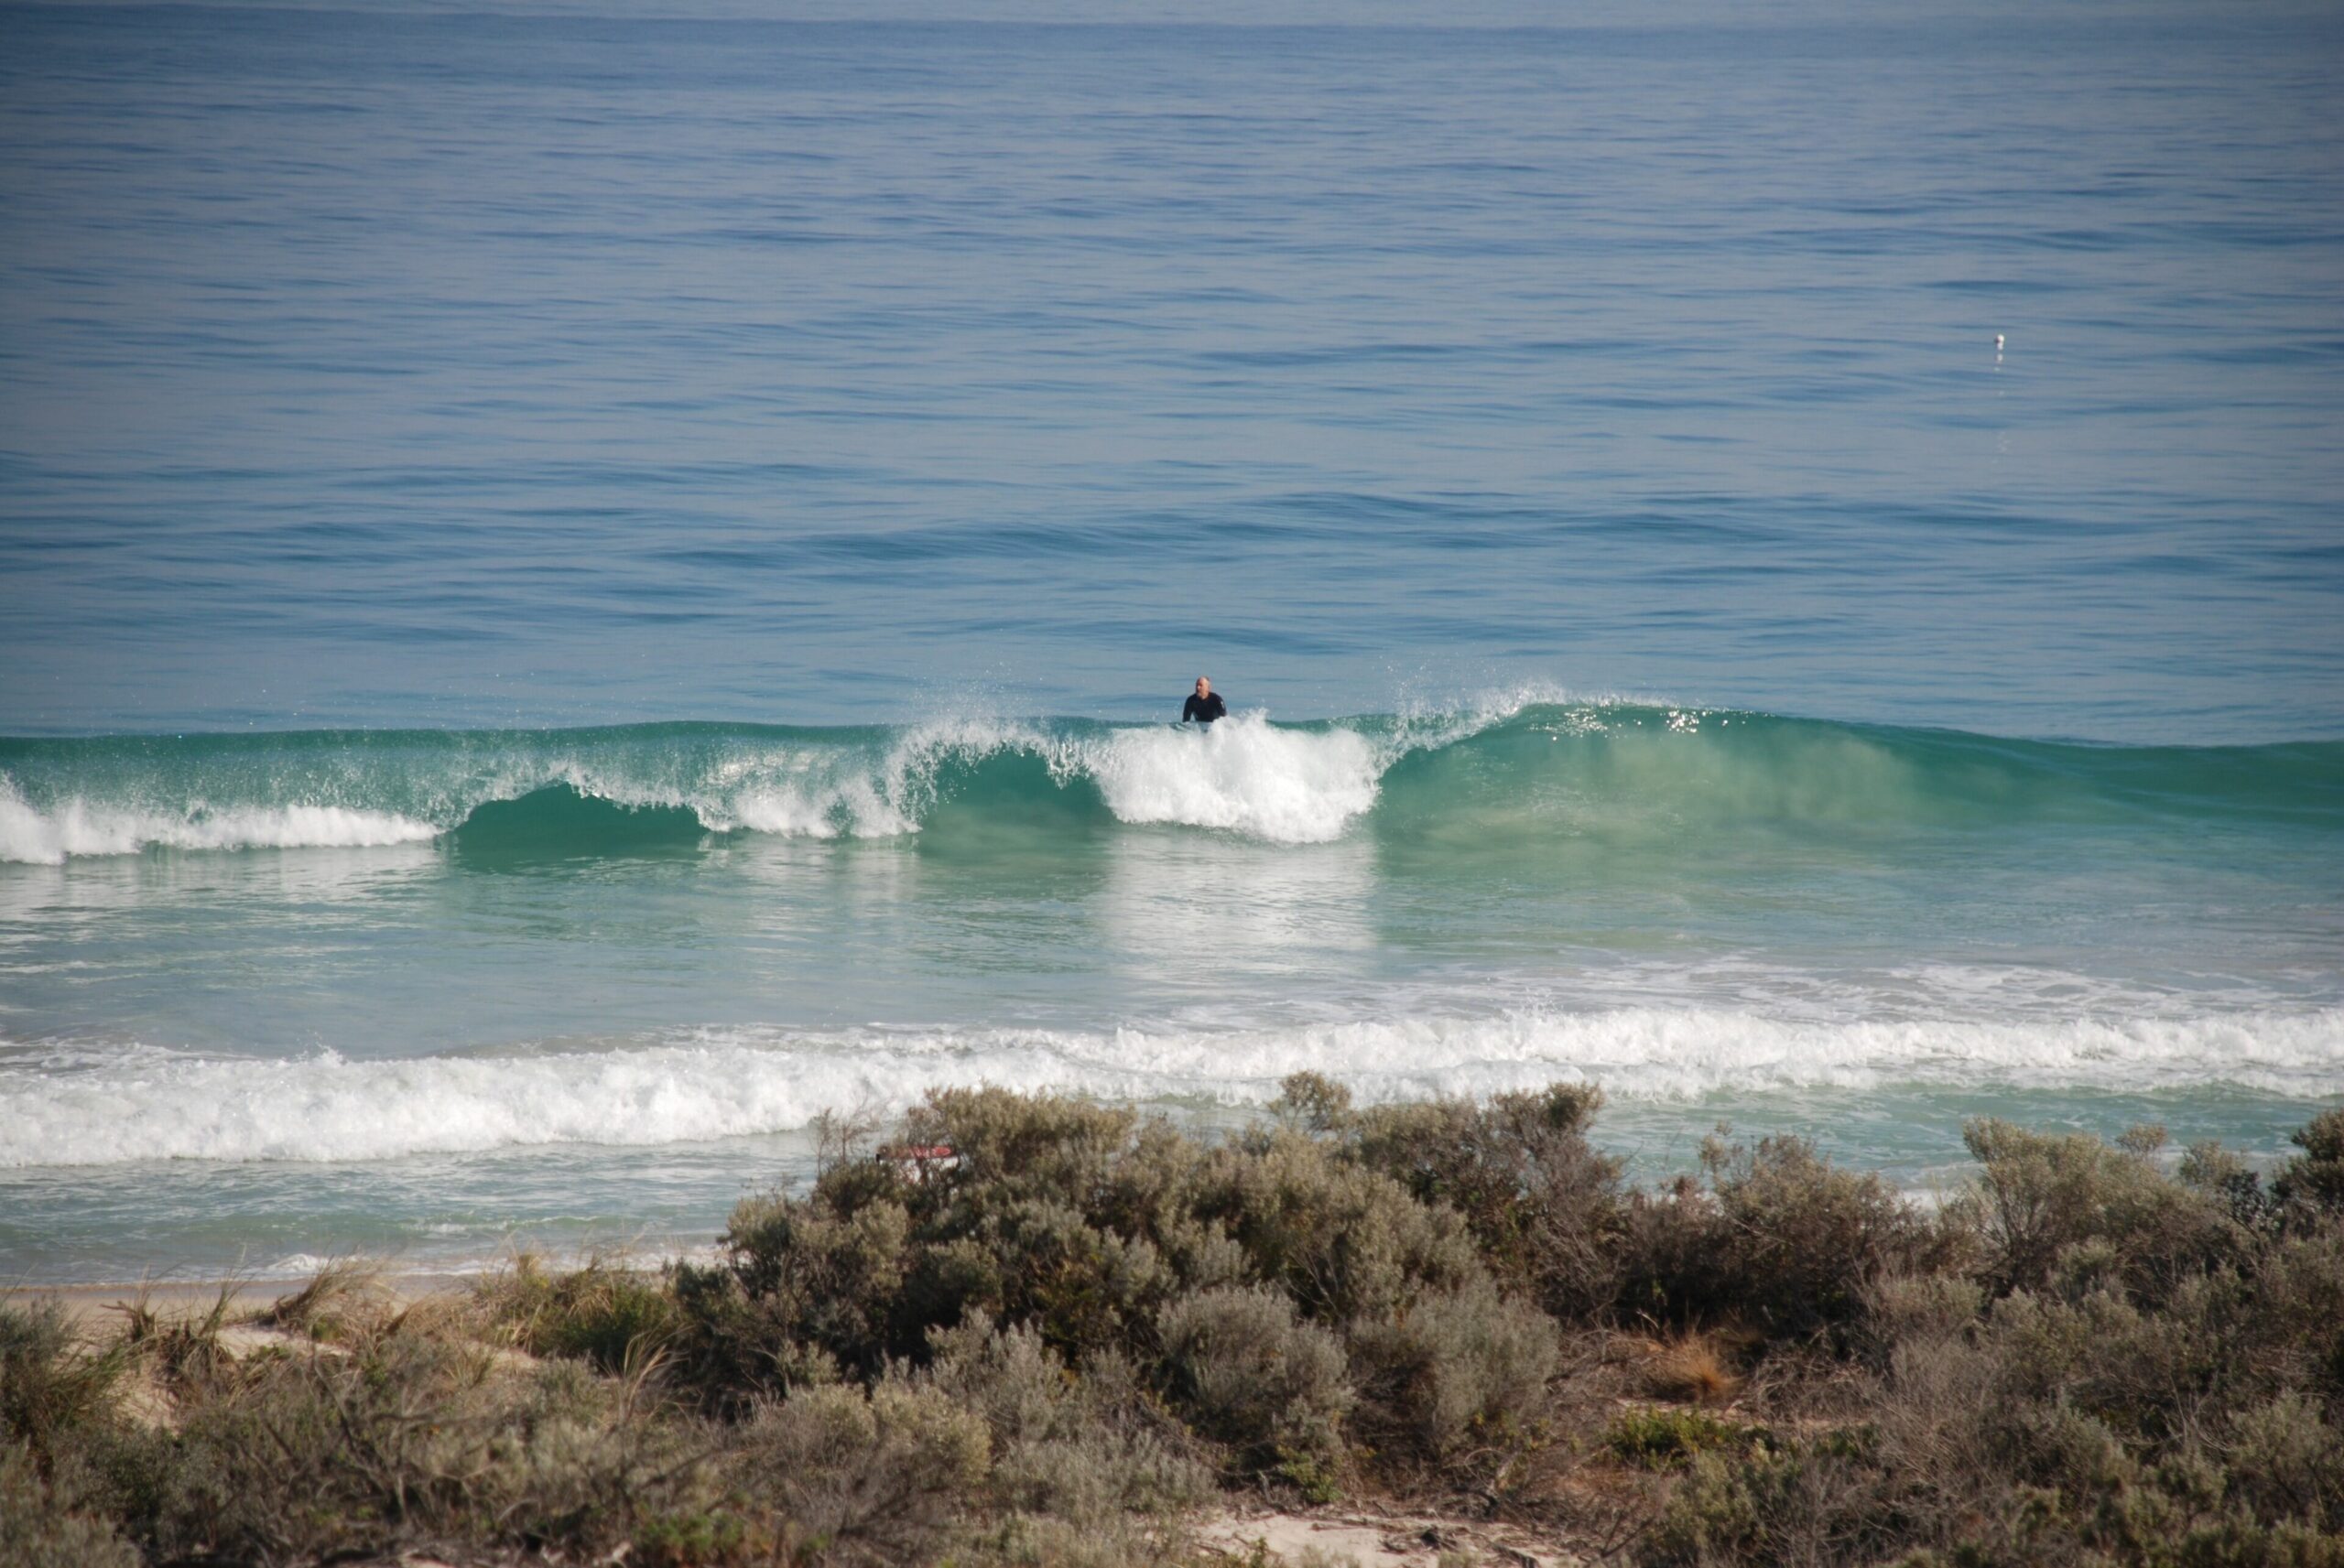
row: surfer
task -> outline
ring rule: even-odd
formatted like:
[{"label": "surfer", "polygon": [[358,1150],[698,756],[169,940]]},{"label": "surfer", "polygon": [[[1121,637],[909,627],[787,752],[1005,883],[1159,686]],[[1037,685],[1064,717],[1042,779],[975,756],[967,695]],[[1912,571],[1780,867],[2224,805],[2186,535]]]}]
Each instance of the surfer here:
[{"label": "surfer", "polygon": [[1212,691],[1210,678],[1199,675],[1196,682],[1194,691],[1185,701],[1181,722],[1192,721],[1207,725],[1226,716],[1226,708],[1222,697]]}]

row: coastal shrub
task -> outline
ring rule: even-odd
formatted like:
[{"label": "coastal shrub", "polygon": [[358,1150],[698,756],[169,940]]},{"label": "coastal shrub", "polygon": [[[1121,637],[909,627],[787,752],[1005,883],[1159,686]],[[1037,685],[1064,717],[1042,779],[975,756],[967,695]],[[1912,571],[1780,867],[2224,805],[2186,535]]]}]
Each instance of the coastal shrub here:
[{"label": "coastal shrub", "polygon": [[773,1562],[782,1554],[779,1543],[763,1538],[741,1514],[722,1509],[655,1515],[637,1525],[626,1561],[646,1568],[730,1568],[733,1564]]},{"label": "coastal shrub", "polygon": [[1190,1202],[1198,1217],[1221,1226],[1243,1249],[1253,1276],[1287,1292],[1304,1316],[1331,1326],[1392,1314],[1425,1290],[1454,1286],[1486,1274],[1468,1230],[1453,1210],[1421,1204],[1391,1177],[1362,1167],[1325,1143],[1287,1131],[1252,1134],[1215,1150],[1199,1164]]},{"label": "coastal shrub", "polygon": [[1167,1519],[1201,1503],[1213,1492],[1213,1473],[1180,1426],[1151,1395],[1135,1366],[1116,1352],[1088,1358],[1080,1373],[1069,1368],[1030,1325],[1003,1329],[982,1318],[932,1336],[933,1361],[919,1377],[987,1422],[993,1457],[989,1496],[1008,1516],[1048,1517],[1111,1532],[1137,1516]]},{"label": "coastal shrub", "polygon": [[[1978,1189],[1939,1219],[1791,1140],[1710,1147],[1700,1175],[1638,1193],[1579,1155],[1592,1102],[1574,1093],[1358,1111],[1331,1086],[1289,1085],[1275,1125],[1212,1141],[1129,1113],[982,1090],[936,1095],[905,1124],[960,1152],[959,1162],[856,1157],[853,1135],[830,1140],[811,1189],[743,1204],[720,1260],[652,1275],[601,1263],[559,1274],[525,1260],[454,1304],[396,1306],[330,1279],[238,1326],[222,1303],[175,1321],[143,1302],[93,1329],[50,1303],[0,1302],[0,1564],[201,1561],[288,1563],[430,1551],[452,1561],[629,1561],[687,1568],[776,1563],[1130,1565],[1195,1558],[1187,1520],[1226,1484],[1330,1499],[1339,1485],[1413,1507],[1469,1492],[1588,1558],[1661,1564],[2344,1566],[2344,1216],[2321,1184],[2344,1152],[2344,1118],[2316,1119],[2267,1186],[2234,1155],[2198,1144],[2166,1174],[2152,1130],[2110,1144],[1977,1123]],[[1569,1343],[1543,1302],[1593,1318],[1649,1317],[1644,1332],[1592,1325]],[[1546,1260],[1542,1204],[1573,1217],[1558,1267]],[[1609,1304],[1555,1294],[1555,1280],[1612,1279]]]},{"label": "coastal shrub", "polygon": [[847,1384],[806,1389],[781,1404],[764,1407],[732,1436],[732,1475],[753,1498],[772,1505],[798,1536],[798,1556],[815,1563],[847,1564],[930,1561],[977,1498],[990,1465],[990,1438],[982,1418],[958,1407],[939,1390],[889,1379],[868,1391]]},{"label": "coastal shrub", "polygon": [[1405,1309],[1385,1317],[1354,1321],[1349,1336],[1351,1360],[1361,1386],[1361,1425],[1374,1446],[1391,1459],[1439,1465],[1478,1456],[1492,1466],[1538,1440],[1546,1386],[1559,1360],[1558,1335],[1552,1319],[1526,1303],[1507,1297],[1485,1276],[1446,1290],[1421,1294]]},{"label": "coastal shrub", "polygon": [[[1210,1357],[1253,1355],[1236,1329],[1249,1324],[1269,1336],[1260,1355],[1308,1372],[1308,1389],[1332,1346],[1331,1387],[1348,1386],[1347,1353],[1394,1390],[1393,1427],[1427,1452],[1449,1452],[1461,1427],[1505,1422],[1510,1400],[1535,1399],[1551,1357],[1552,1328],[1532,1309],[1502,1302],[1468,1227],[1448,1205],[1426,1202],[1333,1141],[1264,1130],[1210,1145],[1157,1121],[1057,1098],[940,1090],[905,1119],[904,1142],[950,1146],[955,1162],[922,1169],[883,1159],[830,1165],[805,1195],[754,1197],[736,1209],[720,1271],[678,1270],[670,1278],[681,1321],[668,1346],[677,1376],[721,1410],[823,1378],[832,1365],[869,1387],[895,1364],[926,1365],[940,1334],[979,1320],[1033,1334],[1069,1368],[1114,1356],[1164,1374],[1196,1407],[1200,1426],[1240,1448],[1242,1467],[1268,1467],[1281,1445],[1322,1469],[1336,1463],[1345,1399],[1307,1400],[1296,1432],[1265,1435],[1215,1402],[1221,1374]],[[1188,1336],[1168,1360],[1164,1336],[1175,1327]],[[1291,1323],[1268,1324],[1271,1300]]]},{"label": "coastal shrub", "polygon": [[1936,1269],[1947,1260],[1943,1236],[1874,1174],[1836,1169],[1801,1138],[1770,1138],[1747,1150],[1735,1146],[1707,1152],[1718,1203],[1715,1260],[1721,1288],[1738,1293],[1753,1325],[1772,1336],[1799,1335],[1847,1323],[1860,1314],[1869,1285],[1888,1275]]},{"label": "coastal shrub", "polygon": [[2088,1134],[2039,1134],[1991,1119],[1973,1121],[1965,1128],[1965,1144],[1982,1168],[1976,1188],[1954,1206],[1953,1218],[1973,1228],[1985,1248],[1984,1276],[1998,1292],[2043,1290],[2067,1252],[2098,1243],[2100,1258],[2125,1288],[2154,1297],[2191,1272],[2237,1259],[2246,1244],[2241,1226],[2204,1194],[2162,1176],[2142,1150],[2113,1149]]},{"label": "coastal shrub", "polygon": [[392,1327],[344,1347],[257,1356],[183,1412],[182,1426],[153,1487],[140,1531],[156,1555],[281,1562],[312,1560],[446,1539],[603,1552],[627,1540],[643,1511],[666,1511],[691,1498],[698,1474],[681,1432],[657,1418],[639,1384],[599,1379],[582,1364],[555,1361],[526,1376],[501,1370],[487,1346]]},{"label": "coastal shrub", "polygon": [[1763,1433],[1757,1429],[1738,1425],[1697,1411],[1633,1407],[1621,1411],[1604,1433],[1605,1446],[1615,1458],[1634,1467],[1657,1470],[1683,1467],[1704,1452],[1765,1442]]},{"label": "coastal shrub", "polygon": [[483,1277],[472,1286],[475,1303],[515,1346],[535,1355],[582,1357],[606,1372],[623,1371],[656,1352],[677,1326],[676,1300],[658,1277],[591,1260],[577,1270],[549,1274],[534,1257],[524,1253],[507,1269]]},{"label": "coastal shrub", "polygon": [[106,1518],[73,1507],[41,1476],[27,1448],[0,1444],[0,1568],[136,1568],[138,1554]]},{"label": "coastal shrub", "polygon": [[1323,1135],[1340,1132],[1351,1126],[1353,1097],[1347,1087],[1319,1073],[1301,1070],[1281,1079],[1281,1093],[1267,1108],[1281,1124],[1304,1134]]},{"label": "coastal shrub", "polygon": [[1982,1284],[1966,1273],[1896,1273],[1879,1276],[1867,1287],[1861,1346],[1876,1367],[1910,1346],[1956,1339],[1970,1331],[1983,1317],[1988,1299]]},{"label": "coastal shrub", "polygon": [[1710,1243],[1719,1223],[1715,1198],[1706,1184],[1690,1173],[1682,1173],[1655,1190],[1631,1192],[1623,1213],[1614,1314],[1623,1319],[1649,1324],[1698,1325],[1706,1317],[1731,1318],[1731,1303],[1721,1314],[1714,1298],[1714,1271]]},{"label": "coastal shrub", "polygon": [[78,1335],[60,1301],[42,1297],[25,1303],[0,1301],[0,1431],[44,1465],[52,1461],[60,1446],[78,1433],[109,1421],[115,1388],[129,1365],[120,1347],[93,1348]]},{"label": "coastal shrub", "polygon": [[2280,1201],[2324,1216],[2344,1215],[2344,1107],[2324,1111],[2291,1137],[2304,1153],[2292,1158],[2278,1173],[2273,1187]]},{"label": "coastal shrub", "polygon": [[[1618,1242],[1623,1223],[1620,1160],[1594,1152],[1585,1132],[1603,1100],[1593,1086],[1557,1084],[1536,1093],[1502,1094],[1483,1102],[1457,1099],[1374,1108],[1350,1120],[1357,1158],[1365,1165],[1397,1181],[1420,1203],[1449,1206],[1463,1217],[1487,1266],[1531,1289],[1549,1312],[1567,1318],[1586,1318],[1609,1308],[1618,1291]],[[1288,1087],[1288,1098],[1311,1098],[1311,1091]]]},{"label": "coastal shrub", "polygon": [[2241,1410],[2231,1418],[2221,1441],[2233,1498],[2261,1518],[2294,1518],[2318,1530],[2344,1536],[2344,1436],[2318,1399],[2291,1389],[2267,1402]]},{"label": "coastal shrub", "polygon": [[2060,1467],[2046,1484],[2003,1466],[1941,1476],[1913,1468],[1910,1455],[1872,1456],[1860,1444],[1833,1440],[1701,1454],[1664,1507],[1635,1556],[1646,1565],[1773,1563],[1955,1565],[2143,1564],[2151,1568],[2199,1568],[2208,1563],[2329,1568],[2344,1562],[2344,1537],[2303,1519],[2259,1517],[2210,1452],[2192,1451],[2144,1464],[2099,1422],[2052,1409],[2029,1411],[2039,1453],[2056,1454]]},{"label": "coastal shrub", "polygon": [[1341,1423],[1358,1397],[1350,1383],[1344,1347],[1333,1332],[1299,1319],[1289,1297],[1268,1288],[1223,1286],[1175,1301],[1162,1310],[1159,1325],[1168,1392],[1174,1407],[1205,1435],[1229,1446],[1238,1465],[1254,1472],[1275,1472],[1283,1465],[1307,1469],[1313,1477],[1332,1474],[1344,1455]]},{"label": "coastal shrub", "polygon": [[1646,1568],[1716,1568],[1796,1563],[1817,1568],[1891,1562],[1893,1533],[1873,1524],[1872,1476],[1861,1464],[1841,1453],[1794,1445],[1778,1448],[1756,1444],[1734,1450],[1720,1445],[1691,1454],[1687,1473],[1637,1545],[1634,1560]]},{"label": "coastal shrub", "polygon": [[914,1145],[948,1145],[959,1162],[950,1173],[957,1180],[975,1180],[1014,1196],[1064,1198],[1080,1203],[1115,1184],[1114,1173],[1129,1153],[1143,1119],[1135,1110],[1054,1094],[1026,1096],[994,1088],[939,1090],[906,1112],[900,1141]]},{"label": "coastal shrub", "polygon": [[[1145,1335],[1156,1307],[1180,1288],[1179,1264],[1189,1255],[1218,1262],[1209,1238],[1179,1222],[1180,1160],[1193,1158],[1193,1145],[1160,1126],[1141,1130],[1136,1116],[1060,1098],[979,1091],[939,1091],[905,1119],[903,1142],[955,1149],[956,1163],[916,1175],[881,1159],[832,1164],[802,1198],[773,1194],[741,1205],[724,1238],[728,1269],[754,1313],[735,1312],[721,1289],[697,1277],[680,1292],[709,1312],[730,1316],[717,1340],[747,1332],[772,1356],[791,1343],[812,1346],[868,1381],[892,1359],[925,1359],[929,1331],[958,1324],[973,1312],[1038,1326],[1052,1345],[1073,1356]],[[756,1358],[737,1342],[694,1346],[693,1360],[746,1369]],[[1167,1231],[1184,1250],[1168,1259],[1156,1242]]]},{"label": "coastal shrub", "polygon": [[911,1281],[915,1317],[932,1324],[975,1310],[1033,1325],[1046,1341],[1070,1357],[1129,1342],[1152,1317],[1157,1305],[1175,1292],[1180,1281],[1144,1230],[1147,1218],[1088,1213],[1068,1202],[1020,1195],[971,1214],[968,1232],[927,1253]]},{"label": "coastal shrub", "polygon": [[2045,1289],[1992,1296],[1985,1282],[1948,1274],[1881,1279],[1869,1291],[1861,1363],[1839,1374],[1841,1419],[1794,1440],[1745,1450],[1721,1444],[1695,1459],[1636,1551],[1646,1564],[1902,1562],[1916,1564],[2289,1564],[2344,1563],[2344,1440],[2331,1390],[2344,1361],[2344,1236],[2332,1225],[2314,1234],[2273,1235],[2216,1264],[2161,1277],[2155,1292],[2136,1292],[2103,1238],[2069,1244],[2050,1266]]},{"label": "coastal shrub", "polygon": [[1801,1138],[1763,1138],[1753,1147],[1710,1138],[1701,1150],[1706,1184],[1683,1177],[1671,1188],[1632,1203],[1624,1222],[1622,1311],[1677,1324],[1734,1323],[1768,1340],[1794,1340],[1828,1331],[1841,1342],[1864,1313],[1872,1285],[1891,1277],[1934,1272],[1959,1257],[1964,1233],[1919,1214],[1874,1174],[1837,1169]]},{"label": "coastal shrub", "polygon": [[911,1260],[911,1212],[890,1191],[855,1179],[872,1165],[827,1174],[805,1199],[778,1195],[745,1199],[735,1210],[722,1243],[748,1297],[769,1303],[767,1316],[790,1338],[810,1344],[866,1376],[876,1375],[890,1357],[912,1354],[919,1348],[897,1313]]},{"label": "coastal shrub", "polygon": [[800,1338],[796,1300],[752,1296],[732,1268],[679,1263],[670,1267],[667,1288],[676,1309],[662,1344],[663,1377],[695,1398],[711,1413],[736,1419],[763,1401],[783,1398],[796,1389],[836,1384],[846,1376],[836,1356]]}]

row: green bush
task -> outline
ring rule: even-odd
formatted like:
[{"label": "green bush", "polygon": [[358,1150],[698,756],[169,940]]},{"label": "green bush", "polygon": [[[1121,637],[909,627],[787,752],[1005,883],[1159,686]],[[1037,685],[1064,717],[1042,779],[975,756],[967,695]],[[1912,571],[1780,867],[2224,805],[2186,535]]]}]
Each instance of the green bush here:
[{"label": "green bush", "polygon": [[1112,1532],[1135,1516],[1167,1519],[1203,1503],[1212,1493],[1214,1476],[1181,1428],[1158,1404],[1130,1361],[1112,1353],[1093,1357],[1078,1375],[1029,1326],[1000,1329],[982,1318],[934,1336],[934,1359],[923,1377],[952,1400],[986,1421],[994,1456],[990,1496],[1010,1516],[1049,1517]]},{"label": "green bush", "polygon": [[1844,1342],[1863,1315],[1875,1284],[1896,1277],[1931,1274],[1956,1265],[1964,1253],[1965,1232],[1919,1214],[1874,1175],[1838,1170],[1799,1138],[1763,1138],[1753,1148],[1712,1138],[1702,1148],[1706,1184],[1683,1177],[1671,1188],[1633,1203],[1626,1218],[1621,1307],[1626,1313],[1668,1322],[1735,1324],[1770,1340],[1796,1340],[1828,1331]]},{"label": "green bush", "polygon": [[106,1519],[71,1507],[40,1477],[28,1449],[0,1444],[0,1568],[136,1568],[138,1554]]},{"label": "green bush", "polygon": [[[1744,1451],[1722,1444],[1694,1460],[1637,1552],[1644,1563],[2109,1564],[2293,1564],[2344,1563],[2344,1444],[2329,1390],[2344,1361],[2344,1235],[2332,1226],[2311,1235],[2269,1232],[2215,1266],[2176,1271],[2169,1252],[2146,1292],[2104,1234],[2069,1241],[2052,1255],[2044,1288],[2000,1296],[1952,1274],[1884,1279],[1869,1292],[1862,1361],[1837,1375],[1838,1423],[1796,1441]],[[2130,1232],[2163,1246],[2174,1237],[2160,1198],[2140,1198],[2121,1171],[2131,1213],[2154,1222]]]},{"label": "green bush", "polygon": [[1856,1565],[1887,1562],[1890,1533],[1870,1528],[1871,1481],[1860,1464],[1839,1454],[1756,1445],[1734,1454],[1720,1444],[1690,1456],[1688,1472],[1661,1509],[1634,1557],[1645,1568],[1721,1568],[1728,1564]]},{"label": "green bush", "polygon": [[675,1300],[657,1277],[591,1260],[581,1268],[559,1275],[547,1272],[533,1256],[522,1255],[508,1270],[483,1277],[473,1288],[474,1299],[492,1325],[502,1330],[515,1346],[534,1355],[582,1357],[606,1372],[619,1372],[641,1362],[663,1346],[678,1326]]},{"label": "green bush", "polygon": [[1955,1206],[1955,1219],[1974,1227],[1986,1250],[1985,1276],[1997,1291],[2043,1290],[2068,1252],[2098,1242],[2102,1256],[2125,1288],[2154,1297],[2191,1272],[2221,1265],[2241,1256],[2248,1241],[2239,1224],[2204,1194],[2164,1178],[2141,1151],[2112,1149],[2087,1134],[2041,1135],[1997,1120],[1980,1119],[1965,1128],[1965,1142],[1983,1169],[1977,1188]]},{"label": "green bush", "polygon": [[930,1562],[977,1497],[991,1465],[986,1424],[938,1390],[889,1379],[868,1392],[848,1385],[806,1389],[780,1405],[765,1407],[737,1432],[731,1458],[732,1475],[752,1498],[773,1505],[798,1534],[800,1554],[819,1563]]},{"label": "green bush", "polygon": [[751,1296],[734,1268],[678,1263],[671,1268],[667,1282],[676,1311],[663,1343],[667,1376],[712,1412],[736,1419],[763,1401],[783,1398],[797,1389],[837,1384],[846,1372],[832,1353],[798,1336],[803,1325],[797,1297]]},{"label": "green bush", "polygon": [[2304,1153],[2292,1159],[2279,1173],[2273,1188],[2280,1200],[2313,1212],[2331,1216],[2344,1212],[2344,1107],[2322,1112],[2292,1138]]},{"label": "green bush", "polygon": [[698,1511],[653,1517],[636,1527],[628,1561],[650,1568],[718,1568],[732,1563],[771,1560],[772,1552],[759,1550],[765,1543],[754,1541],[748,1522],[735,1513]]},{"label": "green bush", "polygon": [[806,1199],[776,1195],[746,1200],[737,1207],[722,1243],[747,1297],[770,1303],[769,1315],[787,1327],[790,1337],[811,1344],[868,1376],[877,1373],[890,1357],[915,1353],[925,1336],[898,1320],[906,1279],[912,1263],[911,1215],[905,1205],[885,1189],[826,1177]]},{"label": "green bush", "polygon": [[1652,1470],[1682,1468],[1701,1454],[1725,1449],[1769,1446],[1762,1430],[1734,1424],[1695,1410],[1635,1407],[1621,1411],[1604,1433],[1604,1445],[1613,1457],[1634,1467]]},{"label": "green bush", "polygon": [[0,1431],[46,1463],[62,1440],[110,1418],[114,1389],[129,1364],[120,1348],[92,1349],[78,1336],[60,1301],[43,1297],[24,1304],[0,1301]]},{"label": "green bush", "polygon": [[600,1379],[580,1364],[556,1361],[527,1376],[502,1370],[486,1346],[393,1326],[347,1347],[258,1357],[183,1411],[182,1426],[152,1487],[139,1530],[157,1556],[303,1561],[445,1539],[605,1551],[629,1538],[641,1510],[664,1510],[693,1500],[696,1474],[684,1433],[659,1421],[634,1387]]},{"label": "green bush", "polygon": [[1355,1164],[1330,1145],[1289,1132],[1253,1135],[1213,1150],[1197,1172],[1189,1205],[1199,1217],[1220,1226],[1242,1248],[1253,1276],[1287,1292],[1304,1316],[1329,1325],[1392,1315],[1426,1290],[1457,1286],[1487,1272],[1460,1218],[1450,1208],[1427,1206],[1392,1178]]},{"label": "green bush", "polygon": [[1170,1303],[1158,1319],[1170,1401],[1200,1433],[1230,1447],[1241,1467],[1265,1473],[1297,1461],[1312,1465],[1313,1476],[1331,1472],[1343,1458],[1341,1425],[1357,1397],[1349,1380],[1343,1345],[1330,1331],[1298,1318],[1290,1298],[1263,1287],[1219,1287]]},{"label": "green bush", "polygon": [[[1585,1133],[1602,1100],[1592,1086],[1561,1084],[1535,1094],[1502,1094],[1482,1104],[1460,1099],[1384,1107],[1364,1112],[1348,1122],[1361,1162],[1396,1180],[1421,1203],[1451,1206],[1467,1221],[1486,1265],[1532,1290],[1549,1311],[1567,1318],[1589,1318],[1610,1307],[1619,1289],[1619,1241],[1625,1220],[1620,1160],[1595,1153]],[[1288,1098],[1300,1092],[1289,1080]]]},{"label": "green bush", "polygon": [[1560,1357],[1554,1322],[1527,1303],[1506,1297],[1486,1278],[1452,1289],[1421,1294],[1406,1308],[1385,1318],[1356,1321],[1349,1336],[1351,1358],[1362,1390],[1361,1424],[1375,1447],[1399,1460],[1445,1465],[1476,1454],[1492,1467],[1539,1439],[1547,1386]]}]

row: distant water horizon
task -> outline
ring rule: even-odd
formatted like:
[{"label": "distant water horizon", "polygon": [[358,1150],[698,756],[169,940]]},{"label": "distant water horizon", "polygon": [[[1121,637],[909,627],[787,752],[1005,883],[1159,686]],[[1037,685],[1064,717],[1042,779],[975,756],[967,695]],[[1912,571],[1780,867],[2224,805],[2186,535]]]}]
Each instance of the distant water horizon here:
[{"label": "distant water horizon", "polygon": [[[704,1247],[742,1190],[805,1175],[814,1115],[976,1082],[1124,1099],[1213,1126],[1254,1115],[1289,1071],[1328,1072],[1369,1099],[1599,1082],[1597,1141],[1656,1179],[1714,1126],[1797,1133],[1917,1193],[1960,1181],[1965,1117],[2223,1140],[2266,1162],[2344,1083],[2344,20],[2319,9],[1940,7],[1885,18],[1818,3],[1753,16],[1599,9],[1528,27],[1061,25],[1078,7],[984,23],[76,5],[0,7],[0,1272],[31,1282],[301,1267],[352,1249],[461,1268],[515,1245]],[[1233,713],[1203,734],[1170,723],[1200,672]],[[1390,22],[1364,1],[1296,8],[1310,22]]]}]

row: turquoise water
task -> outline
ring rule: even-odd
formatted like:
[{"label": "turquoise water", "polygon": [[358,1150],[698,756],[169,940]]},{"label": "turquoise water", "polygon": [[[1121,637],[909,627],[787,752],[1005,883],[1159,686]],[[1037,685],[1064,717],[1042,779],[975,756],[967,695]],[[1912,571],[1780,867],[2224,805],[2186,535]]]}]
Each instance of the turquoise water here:
[{"label": "turquoise water", "polygon": [[[535,1242],[704,1245],[741,1189],[803,1173],[812,1115],[981,1080],[1133,1098],[1220,1122],[1308,1066],[1374,1097],[1600,1080],[1604,1140],[1656,1174],[1716,1123],[1802,1132],[1918,1190],[1958,1180],[1964,1115],[2111,1130],[2147,1119],[2266,1156],[2344,1088],[2344,224],[2343,24],[2318,11],[1702,15],[1473,13],[1533,27],[1069,26],[0,7],[0,1274],[35,1280],[301,1265],[353,1247],[448,1264]],[[1238,715],[1206,735],[1166,724],[1201,668]]]}]

